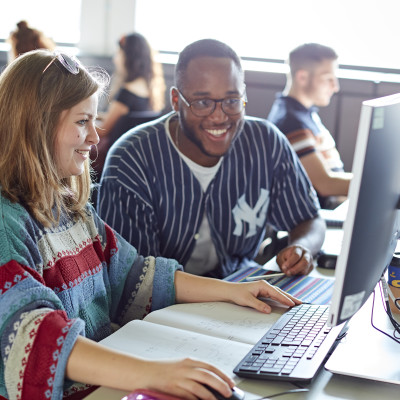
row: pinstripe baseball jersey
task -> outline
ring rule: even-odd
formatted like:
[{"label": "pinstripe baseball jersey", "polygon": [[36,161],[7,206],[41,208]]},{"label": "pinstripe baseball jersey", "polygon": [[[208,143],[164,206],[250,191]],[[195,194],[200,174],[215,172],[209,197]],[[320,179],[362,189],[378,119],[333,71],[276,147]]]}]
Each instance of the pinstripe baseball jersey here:
[{"label": "pinstripe baseball jersey", "polygon": [[318,213],[319,205],[315,192],[297,157],[284,135],[273,125],[265,120],[246,116],[243,127],[233,141],[229,150],[225,155],[216,174],[205,192],[171,141],[168,129],[170,119],[178,117],[174,112],[157,120],[135,128],[123,135],[113,146],[108,154],[99,192],[98,211],[102,218],[138,249],[139,254],[174,258],[184,265],[194,249],[203,215],[207,215],[212,239],[218,255],[219,265],[210,275],[217,277],[224,277],[254,258],[263,239],[267,222],[280,230],[289,231],[302,221],[315,217]]}]

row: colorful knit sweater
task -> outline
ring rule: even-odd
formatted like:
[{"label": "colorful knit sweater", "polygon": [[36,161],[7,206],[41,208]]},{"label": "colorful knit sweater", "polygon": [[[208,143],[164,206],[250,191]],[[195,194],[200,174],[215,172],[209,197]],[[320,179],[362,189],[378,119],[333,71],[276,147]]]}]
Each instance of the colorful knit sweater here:
[{"label": "colorful knit sweater", "polygon": [[175,300],[174,281],[174,272],[181,268],[176,261],[163,258],[142,257],[137,254],[136,250],[101,220],[91,206],[87,205],[87,220],[76,222],[63,216],[57,228],[45,228],[28,213],[25,208],[0,196],[0,349],[1,353],[0,370],[0,399],[46,399],[79,398],[89,387],[85,385],[69,381],[64,378],[67,360],[79,334],[98,341],[111,334],[114,324],[121,325],[135,318],[142,318],[151,311],[173,304]]}]

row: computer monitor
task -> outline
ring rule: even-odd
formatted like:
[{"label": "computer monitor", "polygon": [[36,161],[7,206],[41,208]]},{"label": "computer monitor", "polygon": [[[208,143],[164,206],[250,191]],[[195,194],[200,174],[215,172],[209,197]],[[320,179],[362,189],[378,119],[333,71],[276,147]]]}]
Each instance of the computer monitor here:
[{"label": "computer monitor", "polygon": [[399,215],[400,183],[400,93],[363,102],[362,106],[352,170],[354,176],[350,185],[348,197],[349,201],[347,217],[344,223],[342,249],[337,260],[335,275],[335,283],[330,310],[329,323],[333,326],[341,324],[351,318],[367,300],[373,291],[392,258],[399,237],[400,221]]}]

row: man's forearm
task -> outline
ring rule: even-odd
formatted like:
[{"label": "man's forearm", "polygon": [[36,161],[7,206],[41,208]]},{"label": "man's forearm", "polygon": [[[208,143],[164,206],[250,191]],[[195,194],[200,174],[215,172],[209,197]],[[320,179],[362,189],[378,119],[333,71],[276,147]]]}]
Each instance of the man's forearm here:
[{"label": "man's forearm", "polygon": [[298,244],[306,248],[315,256],[321,248],[324,241],[325,236],[326,226],[325,221],[320,217],[316,217],[316,218],[305,221],[296,226],[289,234],[289,245]]}]

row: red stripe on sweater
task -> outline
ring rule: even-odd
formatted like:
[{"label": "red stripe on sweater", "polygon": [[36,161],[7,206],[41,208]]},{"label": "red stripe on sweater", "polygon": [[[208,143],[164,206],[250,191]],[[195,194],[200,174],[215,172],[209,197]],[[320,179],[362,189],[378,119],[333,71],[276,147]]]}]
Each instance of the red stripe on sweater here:
[{"label": "red stripe on sweater", "polygon": [[21,281],[25,279],[30,275],[41,283],[43,284],[45,283],[41,275],[34,270],[29,267],[19,264],[16,260],[11,260],[5,264],[0,266],[0,294],[3,294]]},{"label": "red stripe on sweater", "polygon": [[43,274],[46,285],[57,293],[71,288],[79,284],[89,276],[95,275],[101,271],[105,262],[109,263],[111,255],[116,253],[117,249],[115,235],[108,226],[107,235],[107,246],[103,252],[101,243],[98,237],[93,241],[88,241],[81,247],[79,251],[72,255],[64,253],[58,255],[59,257],[51,267],[44,270]]},{"label": "red stripe on sweater", "polygon": [[73,322],[69,320],[65,312],[60,310],[49,312],[43,320],[38,329],[32,345],[27,345],[25,349],[26,356],[23,360],[26,364],[25,371],[23,377],[23,383],[21,395],[21,399],[47,399],[51,397],[56,369],[62,346]]},{"label": "red stripe on sweater", "polygon": [[104,261],[104,257],[96,251],[94,243],[90,243],[75,255],[66,255],[59,258],[51,267],[44,270],[43,275],[46,285],[57,293],[77,285],[88,276],[96,274],[102,270],[102,261]]},{"label": "red stripe on sweater", "polygon": [[105,227],[107,243],[105,248],[104,251],[104,255],[107,263],[109,263],[112,255],[114,255],[118,250],[116,237],[111,227],[105,223]]}]

